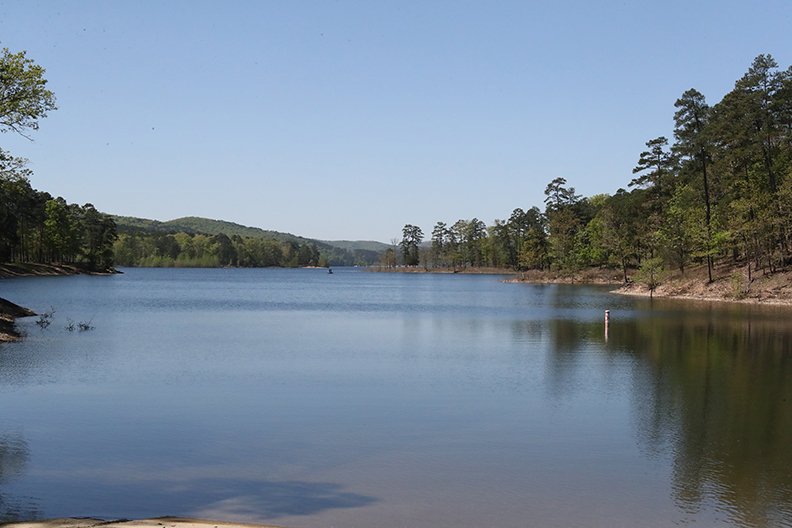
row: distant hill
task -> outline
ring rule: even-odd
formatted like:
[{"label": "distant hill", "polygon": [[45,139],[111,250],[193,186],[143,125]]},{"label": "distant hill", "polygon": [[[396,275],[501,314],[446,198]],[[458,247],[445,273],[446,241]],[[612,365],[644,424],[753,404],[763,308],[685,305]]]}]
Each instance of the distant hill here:
[{"label": "distant hill", "polygon": [[336,247],[349,250],[358,250],[373,251],[381,253],[392,247],[387,244],[375,241],[357,241],[339,240],[337,241],[321,241],[324,243]]},{"label": "distant hill", "polygon": [[165,226],[178,230],[178,231],[200,233],[212,235],[223,233],[230,237],[236,235],[243,237],[252,237],[273,239],[301,243],[314,241],[310,239],[287,233],[246,226],[228,221],[220,220],[215,220],[199,217],[184,217],[168,221],[161,223]]},{"label": "distant hill", "polygon": [[216,235],[222,233],[230,237],[236,236],[268,239],[299,244],[313,244],[333,262],[337,265],[341,263],[359,263],[372,264],[378,262],[380,254],[390,246],[376,241],[323,241],[302,237],[297,235],[247,226],[231,222],[198,217],[184,217],[162,222],[143,218],[112,215],[119,233],[139,234],[152,233],[172,234],[180,232],[195,234]]},{"label": "distant hill", "polygon": [[245,226],[231,222],[198,217],[184,217],[162,222],[162,221],[140,218],[114,215],[113,218],[117,225],[119,232],[153,232],[174,233],[178,232],[199,233],[210,235],[215,235],[222,232],[228,236],[236,235],[284,240],[305,241],[309,239],[286,233]]}]

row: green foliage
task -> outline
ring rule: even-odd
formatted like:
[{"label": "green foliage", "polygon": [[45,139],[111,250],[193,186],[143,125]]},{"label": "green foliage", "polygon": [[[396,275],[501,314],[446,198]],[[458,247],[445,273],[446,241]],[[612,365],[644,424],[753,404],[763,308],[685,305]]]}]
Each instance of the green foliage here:
[{"label": "green foliage", "polygon": [[83,226],[83,235],[82,254],[88,265],[89,269],[96,270],[103,270],[113,268],[113,243],[117,237],[115,224],[112,218],[97,211],[92,204],[85,204],[82,209],[82,215],[81,222]]},{"label": "green foliage", "polygon": [[441,221],[436,223],[432,231],[431,244],[431,259],[433,267],[438,267],[447,266],[448,241],[449,231],[446,223]]},{"label": "green foliage", "polygon": [[653,257],[651,258],[647,258],[642,261],[635,276],[637,281],[646,285],[650,292],[650,297],[651,297],[666,275],[663,265],[663,259],[659,257]]},{"label": "green foliage", "polygon": [[549,251],[553,265],[558,269],[573,270],[577,268],[576,252],[578,239],[577,234],[583,225],[572,207],[561,207],[547,212],[549,233]]},{"label": "green foliage", "polygon": [[745,298],[748,293],[750,282],[746,279],[741,271],[737,270],[731,273],[730,278],[731,294],[734,299],[740,300]]},{"label": "green foliage", "polygon": [[633,170],[633,174],[641,174],[630,182],[629,186],[650,187],[656,189],[659,194],[666,194],[672,182],[670,180],[673,174],[674,157],[667,151],[668,142],[667,138],[661,136],[645,143],[649,150],[644,151],[640,154],[638,164]]},{"label": "green foliage", "polygon": [[518,270],[541,269],[547,267],[549,260],[549,246],[547,234],[547,217],[541,213],[537,207],[533,207],[525,211],[519,208],[513,210],[502,231],[496,232],[501,239],[501,244],[505,251],[510,267]]},{"label": "green foliage", "polygon": [[45,117],[49,111],[56,109],[54,94],[46,88],[47,81],[43,77],[45,69],[26,57],[26,51],[12,53],[5,47],[0,54],[0,132],[12,131],[24,136],[28,130],[38,130],[38,120]]},{"label": "green foliage", "polygon": [[80,216],[79,211],[74,207],[70,207],[63,198],[57,198],[46,202],[44,212],[45,217],[44,224],[44,243],[49,247],[49,251],[53,260],[60,261],[74,260],[75,256],[79,254],[82,238]]},{"label": "green foliage", "polygon": [[112,249],[116,234],[115,225],[109,216],[99,212],[90,204],[81,207],[75,204],[67,204],[62,197],[52,198],[49,194],[32,189],[28,179],[29,172],[24,166],[24,161],[13,157],[0,150],[0,261],[21,263],[28,262],[78,264],[94,271],[102,271],[112,268],[114,264]]},{"label": "green foliage", "polygon": [[575,189],[572,187],[566,187],[568,181],[564,178],[558,177],[551,181],[547,186],[544,192],[546,196],[544,201],[546,206],[546,212],[560,210],[577,203],[581,197],[575,194]]},{"label": "green foliage", "polygon": [[434,266],[463,266],[477,264],[516,269],[549,268],[567,271],[593,266],[615,266],[622,269],[625,282],[631,269],[639,269],[638,276],[654,283],[668,267],[684,271],[692,263],[706,263],[711,281],[716,261],[729,259],[732,264],[746,264],[748,280],[757,269],[770,273],[792,265],[792,68],[781,70],[770,55],[759,55],[729,93],[713,107],[695,88],[685,91],[674,104],[674,144],[661,136],[648,141],[635,166],[630,192],[620,189],[612,196],[602,194],[582,199],[563,177],[554,178],[546,187],[543,214],[536,208],[515,210],[507,221],[495,220],[483,236],[479,225],[471,233],[468,221],[461,220],[450,227],[439,221],[432,233],[431,260]]},{"label": "green foliage", "polygon": [[677,268],[683,273],[691,258],[706,237],[702,229],[704,225],[704,211],[698,205],[698,195],[691,185],[685,185],[678,188],[666,204],[665,210],[658,233],[658,244],[660,252],[666,262]]},{"label": "green foliage", "polygon": [[375,241],[360,241],[338,240],[332,240],[328,241],[319,241],[325,244],[337,248],[353,252],[360,251],[380,254],[381,253],[390,247],[386,244]]},{"label": "green foliage", "polygon": [[403,260],[404,264],[408,266],[418,266],[420,259],[420,255],[419,251],[420,245],[423,240],[423,231],[418,227],[407,223],[402,230],[403,237],[399,244],[401,248]]},{"label": "green foliage", "polygon": [[[536,207],[514,210],[508,220],[496,220],[490,228],[478,218],[437,223],[432,231],[430,251],[422,249],[423,233],[418,226],[407,224],[391,248],[381,243],[325,242],[208,218],[186,217],[166,222],[104,215],[91,204],[80,206],[31,188],[26,161],[0,149],[0,261],[80,263],[91,269],[106,269],[118,264],[136,266],[300,266],[370,264],[396,265],[398,248],[404,264],[441,267],[494,266],[518,270],[555,268],[564,271],[593,266],[618,266],[627,280],[629,269],[638,269],[637,277],[653,287],[666,268],[678,268],[682,273],[693,262],[706,262],[711,281],[716,259],[745,264],[748,284],[755,270],[770,272],[792,265],[792,69],[782,70],[770,55],[759,55],[722,101],[711,107],[697,89],[686,90],[675,103],[673,145],[663,136],[648,140],[635,168],[629,190],[584,199],[561,177],[554,178],[545,188],[544,213]],[[21,53],[0,52],[0,131],[25,134],[38,128],[39,120],[56,108],[54,95],[47,88],[43,69]]]},{"label": "green foliage", "polygon": [[[293,250],[298,251],[300,247],[307,246],[315,247],[320,255],[312,259],[318,264],[320,260],[330,266],[370,265],[378,262],[386,245],[374,242],[353,242],[343,241],[339,243],[313,240],[286,233],[245,226],[225,221],[194,217],[186,217],[165,222],[133,217],[114,216],[120,234],[136,234],[142,237],[154,237],[168,235],[175,236],[180,247],[186,247],[185,258],[171,257],[172,262],[191,263],[190,248],[191,242],[183,237],[191,235],[226,237],[239,247],[239,240],[245,240],[249,248],[236,247],[237,255],[226,243],[223,247],[224,255],[216,255],[221,263],[208,266],[200,263],[200,267],[230,266],[251,267],[286,266],[297,266],[301,259],[292,255]],[[263,250],[252,240],[263,240],[270,241],[289,254],[288,258],[273,255],[271,250]],[[120,265],[150,265],[148,264],[123,264],[136,261],[119,260]],[[381,246],[380,250],[369,249]]]},{"label": "green foliage", "polygon": [[[81,207],[32,188],[29,181],[31,172],[26,166],[27,161],[0,149],[0,261],[12,262],[71,263],[81,264],[90,270],[107,270],[113,267],[112,245],[116,235],[115,225],[109,217],[99,212],[90,204]],[[54,94],[46,88],[43,68],[27,58],[25,52],[12,53],[7,49],[0,51],[0,132],[15,132],[25,137],[28,131],[38,129],[38,121],[56,108]]]},{"label": "green foliage", "polygon": [[214,235],[183,233],[168,234],[156,233],[122,233],[114,243],[113,250],[117,263],[122,266],[157,267],[190,267],[203,268],[226,267],[283,267],[328,266],[327,258],[321,255],[317,247],[311,243],[299,244],[255,237],[228,236],[222,233]]},{"label": "green foliage", "polygon": [[381,265],[387,268],[395,268],[397,264],[396,252],[394,248],[388,248],[382,255],[380,261],[380,265]]}]

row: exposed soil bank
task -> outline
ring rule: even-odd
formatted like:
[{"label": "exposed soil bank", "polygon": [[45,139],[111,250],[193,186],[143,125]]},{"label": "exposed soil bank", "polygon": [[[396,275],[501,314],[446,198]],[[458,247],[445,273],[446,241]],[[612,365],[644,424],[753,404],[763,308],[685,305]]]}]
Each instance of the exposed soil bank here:
[{"label": "exposed soil bank", "polygon": [[538,284],[586,284],[609,285],[619,285],[623,283],[622,271],[604,268],[592,268],[573,272],[565,272],[542,270],[530,270],[523,272],[517,272],[514,278],[506,280],[506,282],[522,282]]},{"label": "exposed soil bank", "polygon": [[89,528],[106,527],[129,528],[275,528],[270,525],[240,523],[232,522],[221,522],[208,520],[171,517],[156,518],[141,520],[123,520],[109,521],[91,518],[67,518],[37,521],[19,522],[0,524],[5,528]]},{"label": "exposed soil bank", "polygon": [[[707,280],[706,268],[696,268],[683,275],[677,273],[663,280],[653,293],[655,297],[754,304],[792,306],[792,272],[778,272],[766,275],[761,272],[754,272],[749,281],[746,267],[738,268],[725,266],[715,270],[711,284]],[[614,293],[630,295],[650,296],[649,288],[645,285],[637,283],[631,283],[614,290]]]},{"label": "exposed soil bank", "polygon": [[36,316],[35,312],[27,308],[22,307],[0,297],[0,342],[9,342],[18,340],[21,336],[15,326],[15,319],[18,317]]},{"label": "exposed soil bank", "polygon": [[450,268],[426,268],[421,266],[413,267],[402,266],[393,268],[370,266],[367,270],[377,272],[404,273],[462,274],[482,274],[510,276],[505,282],[522,282],[542,284],[606,284],[617,285],[622,284],[622,274],[618,270],[594,268],[573,272],[566,272],[543,270],[530,270],[522,272],[509,269],[484,267]]},{"label": "exposed soil bank", "polygon": [[730,265],[721,265],[714,270],[712,283],[708,282],[706,266],[698,266],[690,268],[683,274],[677,271],[665,272],[654,292],[650,292],[648,286],[638,281],[633,273],[626,285],[623,281],[623,276],[621,270],[601,269],[588,269],[572,273],[532,270],[520,274],[505,282],[521,282],[541,284],[598,284],[619,286],[612,293],[628,295],[647,296],[705,301],[734,302],[752,304],[792,306],[792,271],[780,272],[766,274],[761,271],[753,272],[749,281],[747,267],[737,267]]},{"label": "exposed soil bank", "polygon": [[82,274],[95,275],[111,275],[119,272],[113,269],[102,271],[90,271],[79,265],[55,264],[25,263],[0,263],[0,278],[6,278],[26,276],[47,276],[70,275]]}]

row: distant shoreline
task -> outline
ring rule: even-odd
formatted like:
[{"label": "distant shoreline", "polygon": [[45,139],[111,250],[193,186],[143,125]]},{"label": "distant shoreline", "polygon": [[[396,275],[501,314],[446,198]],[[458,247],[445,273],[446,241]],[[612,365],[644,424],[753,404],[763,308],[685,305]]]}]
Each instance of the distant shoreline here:
[{"label": "distant shoreline", "polygon": [[366,271],[381,273],[440,274],[462,274],[493,275],[515,275],[519,273],[515,271],[501,268],[479,267],[452,268],[448,267],[436,268],[428,268],[420,266],[411,267],[407,266],[390,267],[375,265],[364,267]]},{"label": "distant shoreline", "polygon": [[743,268],[725,266],[718,270],[712,283],[706,281],[706,267],[700,266],[688,269],[684,275],[678,272],[669,272],[666,279],[651,293],[648,287],[633,280],[625,284],[621,270],[601,268],[586,269],[571,273],[543,270],[530,270],[522,272],[492,268],[469,268],[463,269],[411,267],[380,268],[373,266],[367,269],[374,272],[397,273],[476,274],[511,275],[503,282],[510,283],[588,285],[614,286],[611,293],[630,296],[663,298],[683,300],[774,306],[792,306],[792,272],[779,272],[765,275],[761,271],[755,272],[749,281]]},{"label": "distant shoreline", "polygon": [[622,284],[621,272],[612,270],[595,268],[572,273],[567,273],[544,270],[537,270],[517,271],[509,269],[485,267],[445,268],[405,267],[390,267],[368,266],[368,270],[373,272],[394,273],[439,274],[458,274],[491,275],[510,276],[503,282],[516,283],[522,282],[540,284],[601,284],[618,285]]},{"label": "distant shoreline", "polygon": [[33,521],[10,522],[2,524],[4,528],[96,528],[100,527],[125,528],[278,528],[273,525],[237,522],[215,521],[210,520],[174,517],[161,517],[156,518],[137,520],[107,520],[92,518],[67,518]]},{"label": "distant shoreline", "polygon": [[91,275],[104,276],[122,273],[114,269],[103,271],[91,271],[77,265],[69,264],[18,263],[0,263],[0,279],[6,278],[23,277],[48,276]]},{"label": "distant shoreline", "polygon": [[[755,271],[749,281],[743,268],[725,267],[720,269],[711,283],[706,282],[705,267],[692,268],[683,275],[679,273],[671,274],[651,293],[646,285],[635,282],[623,283],[621,270],[598,268],[583,270],[573,273],[565,273],[543,270],[530,270],[523,272],[493,268],[482,268],[470,267],[457,269],[449,268],[402,267],[390,268],[372,266],[365,269],[373,272],[400,273],[465,274],[510,276],[502,281],[508,283],[590,285],[607,285],[615,287],[610,293],[621,295],[662,298],[693,301],[746,304],[750,305],[792,307],[792,272],[778,272],[766,275]],[[0,263],[0,279],[19,277],[63,276],[83,274],[96,275],[110,275],[121,272],[114,270],[106,272],[91,272],[74,265],[35,264],[31,263],[19,264]],[[15,327],[15,318],[36,315],[33,311],[0,298],[0,343],[17,341],[22,337]]]}]

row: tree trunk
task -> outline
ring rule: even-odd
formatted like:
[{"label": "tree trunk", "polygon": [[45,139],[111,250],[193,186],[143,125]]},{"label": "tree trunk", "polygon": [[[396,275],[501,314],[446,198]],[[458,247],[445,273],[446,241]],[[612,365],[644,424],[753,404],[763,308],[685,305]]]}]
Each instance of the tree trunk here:
[{"label": "tree trunk", "polygon": [[711,211],[710,196],[708,180],[706,158],[706,152],[702,149],[700,154],[702,166],[703,182],[705,202],[705,216],[707,243],[706,242],[707,251],[708,282],[713,283],[712,273],[713,265],[713,259],[711,253],[711,241],[712,237],[711,230]]}]

